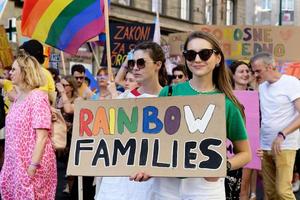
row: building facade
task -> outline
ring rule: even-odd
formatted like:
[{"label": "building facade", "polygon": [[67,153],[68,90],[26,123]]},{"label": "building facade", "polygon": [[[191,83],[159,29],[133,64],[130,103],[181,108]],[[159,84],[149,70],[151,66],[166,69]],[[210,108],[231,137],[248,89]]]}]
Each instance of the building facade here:
[{"label": "building facade", "polygon": [[246,24],[253,25],[293,25],[300,26],[300,0],[248,0],[246,3],[247,11],[247,15]]}]

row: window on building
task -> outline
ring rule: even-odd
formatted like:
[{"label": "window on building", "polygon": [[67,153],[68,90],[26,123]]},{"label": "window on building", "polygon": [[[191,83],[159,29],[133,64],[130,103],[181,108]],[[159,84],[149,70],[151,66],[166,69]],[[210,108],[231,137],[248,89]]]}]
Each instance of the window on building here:
[{"label": "window on building", "polygon": [[231,25],[233,24],[234,12],[234,4],[232,0],[227,0],[226,7],[226,25]]},{"label": "window on building", "polygon": [[155,12],[159,11],[159,13],[162,13],[162,0],[152,0],[152,12]]},{"label": "window on building", "polygon": [[271,10],[271,0],[262,0],[261,3],[260,7],[261,7],[262,10]]},{"label": "window on building", "polygon": [[181,19],[188,20],[190,20],[190,12],[191,8],[190,10],[191,3],[190,5],[190,0],[181,0],[181,4],[180,6],[181,10],[180,14],[181,13],[180,15]]},{"label": "window on building", "polygon": [[293,25],[294,21],[294,0],[282,0],[282,23],[288,25]]},{"label": "window on building", "polygon": [[130,2],[131,4],[130,0],[118,0],[118,3],[124,5],[130,6]]},{"label": "window on building", "polygon": [[212,0],[206,0],[205,16],[205,18],[206,24],[211,25],[213,22],[212,23],[213,19],[213,4]]},{"label": "window on building", "polygon": [[290,10],[290,11],[294,10],[294,0],[282,0],[282,10]]}]

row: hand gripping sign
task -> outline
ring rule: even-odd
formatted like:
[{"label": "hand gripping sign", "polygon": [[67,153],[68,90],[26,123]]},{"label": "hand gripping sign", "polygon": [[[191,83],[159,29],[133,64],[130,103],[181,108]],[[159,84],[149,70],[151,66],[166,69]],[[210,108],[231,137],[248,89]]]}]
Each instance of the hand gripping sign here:
[{"label": "hand gripping sign", "polygon": [[226,175],[226,135],[225,112],[225,100],[224,95],[218,94],[216,95],[200,95],[196,96],[130,99],[94,101],[76,101],[71,149],[68,165],[67,174],[83,176],[128,176],[143,170],[152,176],[169,177],[220,177]]}]

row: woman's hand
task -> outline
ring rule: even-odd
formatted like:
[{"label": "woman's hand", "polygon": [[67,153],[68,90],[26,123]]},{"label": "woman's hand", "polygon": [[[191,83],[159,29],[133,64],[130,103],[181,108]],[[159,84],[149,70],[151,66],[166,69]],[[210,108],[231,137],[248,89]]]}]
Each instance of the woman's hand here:
[{"label": "woman's hand", "polygon": [[33,177],[36,173],[36,168],[37,170],[36,166],[29,165],[28,169],[27,170],[27,174],[31,177]]},{"label": "woman's hand", "polygon": [[144,172],[139,172],[133,175],[129,178],[132,182],[133,181],[141,182],[149,180],[151,177],[150,175]]},{"label": "woman's hand", "polygon": [[116,85],[114,81],[108,81],[107,89],[110,93],[113,100],[114,99],[118,97],[118,93],[116,87]]},{"label": "woman's hand", "polygon": [[65,90],[64,91],[64,86],[60,83],[56,83],[56,86],[57,90],[59,93],[63,93]]},{"label": "woman's hand", "polygon": [[263,150],[261,149],[257,149],[256,154],[262,161],[263,158]]}]

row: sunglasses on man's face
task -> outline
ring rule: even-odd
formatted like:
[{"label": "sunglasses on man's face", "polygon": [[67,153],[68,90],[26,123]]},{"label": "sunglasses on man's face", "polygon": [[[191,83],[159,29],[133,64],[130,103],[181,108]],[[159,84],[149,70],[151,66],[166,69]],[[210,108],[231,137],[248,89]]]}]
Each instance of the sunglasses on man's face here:
[{"label": "sunglasses on man's face", "polygon": [[80,80],[82,80],[86,77],[82,76],[74,76],[75,79]]},{"label": "sunglasses on man's face", "polygon": [[147,62],[154,62],[155,64],[155,61],[153,61],[145,60],[144,58],[140,58],[136,60],[128,60],[127,67],[128,65],[128,70],[132,71],[136,63],[138,69],[140,70],[141,69],[145,68],[146,61]]},{"label": "sunglasses on man's face", "polygon": [[184,56],[186,60],[190,61],[194,61],[195,60],[197,55],[199,55],[200,59],[203,61],[207,61],[211,57],[213,53],[217,53],[217,51],[213,49],[203,49],[198,52],[197,52],[193,50],[184,50],[183,55]]},{"label": "sunglasses on man's face", "polygon": [[179,75],[174,75],[173,74],[172,79],[178,79],[176,78],[181,79],[183,78],[183,75],[181,74]]}]

